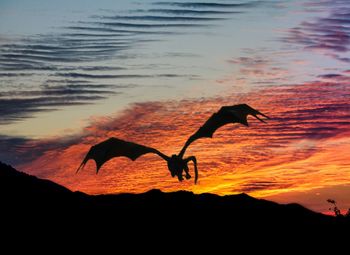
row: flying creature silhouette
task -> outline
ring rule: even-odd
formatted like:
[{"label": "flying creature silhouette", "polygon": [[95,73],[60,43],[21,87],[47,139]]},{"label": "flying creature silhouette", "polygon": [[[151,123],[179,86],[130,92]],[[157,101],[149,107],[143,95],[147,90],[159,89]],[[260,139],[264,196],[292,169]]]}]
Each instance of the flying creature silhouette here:
[{"label": "flying creature silhouette", "polygon": [[[197,161],[195,156],[191,156],[184,158],[185,153],[188,146],[198,139],[203,138],[212,138],[215,131],[226,124],[233,123],[240,123],[248,127],[248,122],[247,118],[250,114],[260,121],[266,123],[258,114],[268,119],[270,118],[246,104],[238,104],[240,105],[227,106],[223,106],[218,112],[213,114],[193,135],[189,137],[185,144],[178,155],[174,154],[170,157],[156,149],[135,143],[126,141],[113,137],[106,140],[91,147],[76,172],[84,168],[85,164],[92,158],[96,163],[96,173],[98,173],[103,164],[113,158],[124,156],[134,161],[141,156],[148,153],[154,153],[158,155],[167,162],[167,165],[172,177],[178,176],[177,177],[179,181],[183,181],[184,177],[189,180],[190,178],[188,163],[192,161],[194,165],[194,175],[195,173],[194,183],[197,184],[198,176]],[[185,177],[183,174],[185,171]]]}]

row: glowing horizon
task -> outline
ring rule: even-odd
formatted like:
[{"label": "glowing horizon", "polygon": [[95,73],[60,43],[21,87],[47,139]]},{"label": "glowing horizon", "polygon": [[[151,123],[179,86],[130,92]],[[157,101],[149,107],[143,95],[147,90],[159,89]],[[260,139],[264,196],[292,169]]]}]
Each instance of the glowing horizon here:
[{"label": "glowing horizon", "polygon": [[[232,96],[195,101],[186,100],[182,101],[157,102],[138,104],[122,113],[115,116],[96,118],[84,131],[80,136],[64,142],[57,138],[46,143],[32,144],[32,146],[44,154],[28,164],[21,165],[19,168],[42,177],[51,179],[72,189],[94,194],[131,192],[138,193],[154,188],[159,188],[165,191],[173,191],[181,189],[191,190],[196,193],[208,192],[223,195],[245,192],[256,197],[276,197],[287,193],[304,192],[348,184],[350,180],[348,154],[350,146],[348,122],[343,120],[348,116],[346,111],[348,103],[339,101],[345,95],[350,96],[349,90],[337,94],[338,88],[346,79],[346,75],[333,81],[308,83],[303,85],[277,87],[266,91],[253,92],[239,98]],[[237,124],[226,126],[218,130],[213,139],[200,139],[188,148],[187,155],[195,155],[198,161],[199,175],[198,185],[194,185],[192,180],[179,183],[176,179],[172,179],[163,160],[154,155],[146,155],[134,162],[125,158],[115,158],[105,164],[98,175],[95,175],[95,161],[89,161],[84,170],[77,175],[72,175],[91,146],[110,137],[116,137],[156,148],[166,154],[170,155],[179,151],[188,137],[215,111],[222,105],[229,105],[232,99],[238,103],[247,102],[272,118],[265,125],[249,117],[250,128]],[[316,89],[321,89],[324,94],[324,101],[315,104],[313,95],[318,93]],[[56,143],[57,147],[50,150],[47,145]],[[280,104],[287,101],[291,102],[288,106]],[[305,102],[297,106],[293,102]],[[321,110],[326,114],[316,114]],[[273,93],[280,97],[271,97]],[[339,115],[334,116],[335,110]],[[44,170],[41,174],[38,169]]]},{"label": "glowing horizon", "polygon": [[[244,1],[238,6],[234,1],[212,2],[208,0],[192,3],[184,1],[167,1],[162,4],[151,0],[136,4],[123,0],[118,7],[113,1],[104,0],[99,3],[82,4],[81,0],[71,3],[65,0],[59,7],[52,5],[53,1],[19,1],[16,5],[7,0],[0,4],[0,128],[0,160],[11,164],[20,170],[42,178],[50,179],[71,189],[93,194],[133,192],[137,193],[156,188],[166,191],[185,189],[197,193],[208,192],[223,195],[245,192],[253,196],[286,203],[297,202],[317,211],[328,212],[327,198],[335,199],[344,210],[350,207],[350,67],[349,3],[345,0]],[[249,117],[250,127],[239,125],[227,125],[216,132],[213,139],[200,139],[189,147],[186,155],[195,155],[198,161],[199,175],[198,185],[193,185],[193,179],[181,183],[171,178],[164,161],[153,155],[146,155],[134,162],[124,158],[116,158],[106,163],[97,176],[94,172],[94,162],[90,161],[82,172],[75,176],[75,171],[91,146],[110,137],[116,137],[159,149],[166,154],[178,153],[187,138],[201,126],[209,116],[222,106],[246,103],[272,118],[265,125]],[[14,17],[19,16],[29,20],[22,28]]]}]

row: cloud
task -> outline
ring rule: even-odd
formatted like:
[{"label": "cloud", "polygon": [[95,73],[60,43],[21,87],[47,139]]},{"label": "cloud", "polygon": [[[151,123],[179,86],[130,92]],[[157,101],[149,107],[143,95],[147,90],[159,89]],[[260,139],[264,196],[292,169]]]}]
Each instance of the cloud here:
[{"label": "cloud", "polygon": [[[160,188],[166,191],[185,189],[197,192],[211,192],[219,194],[229,194],[233,192],[247,192],[256,196],[264,196],[293,191],[306,191],[318,187],[349,183],[349,126],[350,122],[349,103],[350,92],[348,86],[350,79],[346,71],[340,74],[331,72],[320,75],[317,81],[285,86],[271,86],[265,89],[244,94],[227,93],[221,97],[187,100],[138,103],[115,115],[91,118],[90,125],[82,128],[82,132],[73,137],[53,137],[49,139],[36,140],[20,137],[0,136],[0,160],[13,164],[20,169],[37,176],[51,179],[74,190],[80,190],[90,193],[141,192],[153,188]],[[192,29],[194,23],[201,25],[218,24],[216,18],[227,18],[246,11],[257,3],[243,4],[196,2],[168,2],[155,4],[154,9],[131,10],[119,15],[109,17],[99,15],[90,18],[90,22],[82,21],[60,29],[56,34],[37,36],[17,42],[9,41],[0,51],[0,66],[5,79],[26,79],[26,76],[15,76],[28,70],[43,81],[35,88],[27,88],[2,90],[0,97],[0,123],[9,123],[27,117],[38,111],[49,111],[76,104],[88,104],[119,92],[124,87],[100,83],[102,79],[139,78],[160,78],[193,77],[193,73],[182,76],[175,73],[160,74],[154,70],[157,66],[148,66],[150,71],[143,77],[130,66],[92,66],[90,61],[106,61],[114,57],[132,57],[128,50],[134,49],[138,42],[150,42],[158,38],[151,35],[175,35],[179,32],[176,26],[184,24]],[[223,105],[231,105],[237,103],[247,103],[270,116],[271,120],[265,125],[251,118],[249,128],[238,125],[227,125],[216,132],[213,139],[200,139],[189,148],[188,155],[197,155],[200,174],[199,185],[194,186],[192,182],[179,183],[168,174],[165,162],[154,155],[146,155],[134,162],[124,158],[114,159],[104,165],[98,177],[94,173],[94,163],[90,161],[79,175],[73,174],[90,146],[112,136],[154,147],[169,155],[179,152],[188,137],[200,127],[209,116]],[[340,8],[340,1],[326,1],[331,12],[329,16],[304,22],[289,31],[284,40],[290,43],[302,45],[306,49],[321,49],[337,59],[347,63],[348,39],[347,9]],[[285,79],[288,73],[270,59],[246,57],[230,60],[230,64],[239,65],[243,74],[255,76],[261,82]],[[173,53],[178,57],[188,57],[188,55]],[[317,5],[322,9],[325,5]]]},{"label": "cloud", "polygon": [[[105,38],[117,40],[119,40],[124,37],[128,37],[133,34],[130,33],[132,32],[126,32],[124,29],[123,32],[119,33],[97,33],[69,32],[62,33],[61,35],[70,38],[65,40],[65,41],[69,41],[78,43],[86,40],[86,38]],[[68,30],[89,30],[91,29],[77,26],[70,26],[72,27],[67,27]],[[103,31],[93,28],[90,30],[98,32],[103,32]],[[91,41],[91,39],[87,40]]]},{"label": "cloud", "polygon": [[158,21],[163,22],[163,21],[167,22],[190,21],[211,21],[222,20],[226,18],[214,17],[207,17],[187,16],[166,16],[146,15],[141,15],[143,16],[137,15],[132,15],[126,16],[116,15],[114,16],[101,16],[100,18],[106,19],[119,20],[129,20],[134,21],[132,20],[151,21]]},{"label": "cloud", "polygon": [[264,58],[256,56],[254,57],[240,57],[235,59],[231,59],[226,62],[233,64],[237,64],[246,67],[260,69],[260,68],[264,68],[269,64],[271,64],[271,60]]},{"label": "cloud", "polygon": [[[104,99],[113,94],[120,93],[121,86],[102,86],[100,79],[147,79],[164,78],[168,79],[183,78],[200,78],[193,74],[159,73],[156,69],[159,65],[143,67],[153,71],[144,75],[140,73],[140,66],[132,65],[125,67],[116,66],[109,61],[117,56],[120,60],[135,57],[131,50],[138,45],[160,40],[158,35],[162,35],[162,40],[177,34],[191,32],[194,27],[206,27],[219,24],[218,21],[229,18],[230,16],[241,12],[241,10],[224,10],[224,8],[248,7],[249,4],[235,4],[231,5],[210,3],[188,3],[180,8],[173,8],[178,3],[174,2],[171,8],[161,8],[164,4],[153,3],[153,9],[142,9],[132,10],[111,15],[96,15],[69,24],[52,33],[30,36],[17,40],[2,40],[2,46],[0,50],[0,79],[6,80],[6,86],[2,90],[0,99],[1,109],[0,123],[8,123],[32,116],[35,112],[46,111],[51,111],[70,105],[94,103],[94,101]],[[188,54],[168,52],[166,56],[171,57],[188,57]],[[102,61],[106,64],[100,66],[91,64]],[[58,80],[62,80],[61,85],[57,84]]]},{"label": "cloud", "polygon": [[[16,151],[12,152],[19,161],[16,166],[27,172],[59,182],[74,190],[80,190],[90,193],[139,192],[154,188],[159,188],[169,191],[181,188],[200,192],[213,192],[219,194],[228,194],[234,192],[247,192],[256,196],[264,196],[294,190],[305,190],[326,185],[338,185],[349,181],[348,169],[349,163],[346,153],[350,143],[349,139],[350,127],[349,103],[350,91],[344,84],[343,77],[338,81],[335,75],[332,82],[320,80],[297,85],[279,86],[252,92],[239,96],[233,95],[194,100],[138,103],[116,115],[92,118],[89,126],[83,129],[82,133],[64,142],[59,138],[37,142],[31,149],[33,157],[26,156],[22,163]],[[250,128],[236,124],[223,127],[216,132],[213,139],[200,139],[190,146],[186,155],[196,155],[200,172],[199,185],[194,186],[192,182],[179,183],[170,177],[163,160],[153,155],[146,155],[134,162],[119,157],[106,163],[98,176],[94,174],[94,163],[90,161],[79,177],[73,174],[82,159],[91,146],[110,137],[116,137],[156,148],[169,155],[179,152],[188,137],[196,131],[212,113],[216,111],[223,105],[231,105],[238,103],[246,103],[266,114],[271,118],[266,125],[250,117]],[[24,145],[31,141],[23,141]]]},{"label": "cloud", "polygon": [[87,81],[78,80],[75,82],[67,80],[51,80],[48,84],[44,85],[37,89],[26,90],[22,88],[15,91],[4,91],[0,92],[0,123],[5,124],[25,118],[30,117],[33,112],[50,111],[54,110],[60,107],[65,107],[75,105],[89,104],[91,101],[104,99],[108,95],[120,93],[122,92],[116,90],[131,86],[121,86],[102,84],[91,84]]},{"label": "cloud", "polygon": [[350,58],[348,57],[340,56],[339,54],[333,53],[326,53],[326,55],[335,59],[342,62],[346,63],[350,63]]},{"label": "cloud", "polygon": [[169,78],[178,77],[196,77],[193,75],[189,75],[169,74],[161,74],[147,75],[127,74],[112,75],[112,74],[105,75],[97,74],[77,73],[55,73],[53,76],[69,78],[77,78],[98,79],[125,79],[146,78],[154,78],[165,77]]},{"label": "cloud", "polygon": [[28,163],[32,162],[33,158],[37,158],[42,156],[48,151],[53,150],[57,150],[73,145],[79,141],[79,139],[72,137],[58,138],[60,139],[54,138],[43,140],[35,140],[23,137],[15,137],[0,135],[0,161],[9,163],[10,164],[17,164],[17,162]]},{"label": "cloud", "polygon": [[78,94],[76,95],[91,94],[115,94],[115,92],[110,90],[111,91],[105,90],[94,90],[85,88],[79,90],[79,86],[64,86],[60,87],[51,87],[45,90],[18,91],[16,92],[0,92],[0,98],[3,97],[22,97],[27,96],[27,97],[48,96],[66,96],[73,95]]},{"label": "cloud", "polygon": [[[155,24],[135,23],[115,22],[99,22],[95,24],[98,25],[114,27],[120,27],[135,28],[144,29],[163,28],[177,28],[196,27],[206,27],[210,25],[206,24],[202,24],[176,23],[169,23]],[[111,32],[116,31],[105,28],[101,28],[105,31],[106,31],[110,30]],[[162,30],[158,32],[162,33]],[[155,31],[151,31],[149,32],[153,32]],[[142,32],[140,31],[139,31],[137,32]]]},{"label": "cloud", "polygon": [[83,66],[81,67],[76,67],[76,70],[91,71],[114,71],[124,70],[128,69],[124,67],[108,66]]},{"label": "cloud", "polygon": [[[2,64],[1,59],[5,60],[18,60],[16,59],[38,62],[79,62],[110,58],[118,51],[126,49],[132,46],[137,39],[128,38],[119,44],[116,40],[123,36],[149,34],[171,34],[176,32],[171,28],[182,27],[206,26],[210,24],[201,24],[199,23],[213,21],[224,18],[217,15],[222,14],[230,14],[230,11],[213,10],[197,11],[192,9],[187,11],[187,16],[182,15],[174,9],[173,10],[159,9],[158,11],[163,13],[163,15],[150,15],[156,11],[157,10],[141,10],[149,15],[121,15],[108,16],[94,15],[91,22],[79,21],[74,25],[63,28],[63,30],[76,30],[95,32],[96,33],[68,33],[64,31],[60,34],[42,35],[38,37],[23,39],[23,43],[4,44],[0,53],[0,64]],[[175,2],[171,5],[184,4],[193,7],[216,7],[220,6],[224,7],[247,6],[251,4],[227,4],[205,3],[177,3]],[[106,19],[129,20],[153,21],[152,23],[118,22],[106,22]],[[37,69],[42,70],[51,70],[51,63],[46,65],[42,65]],[[167,28],[167,31],[156,31],[152,28]],[[208,17],[197,17],[198,13],[206,14]],[[106,40],[101,40],[97,38],[111,37],[114,39]],[[26,66],[27,69],[33,69],[33,66]],[[188,21],[185,23],[176,23],[180,21]],[[161,3],[153,3],[156,5],[164,5]],[[135,28],[139,30],[131,30],[127,28]],[[94,41],[89,37],[97,37]],[[79,39],[73,39],[70,37],[79,37]],[[216,17],[209,17],[214,13]],[[13,71],[17,66],[12,66]],[[123,29],[116,29],[113,27],[118,27]],[[168,25],[165,21],[171,22]],[[173,11],[172,15],[168,12]],[[186,12],[186,10],[181,10],[182,12]]]},{"label": "cloud", "polygon": [[[145,34],[150,33],[147,31],[135,30],[117,29],[105,27],[97,26],[82,26],[75,25],[73,26],[69,26],[65,27],[66,29],[71,30],[80,31],[101,32],[107,32],[111,33],[110,36],[118,36],[129,35],[127,36],[138,34]],[[94,24],[97,25],[104,25],[99,22],[97,22],[93,23],[89,22],[90,25]],[[157,33],[157,31],[151,31],[151,33]],[[94,36],[99,36],[99,34],[94,34]],[[161,32],[159,33],[163,33],[165,32]],[[106,36],[108,35],[106,34],[105,34]]]},{"label": "cloud", "polygon": [[[151,9],[147,10],[147,12],[164,14],[183,15],[197,15],[195,16],[202,15],[220,15],[235,14],[239,14],[244,12],[240,11],[234,11],[214,10],[206,10],[186,9],[173,9],[175,8],[170,9],[166,9],[162,8],[164,9]],[[146,12],[143,10],[138,10],[135,12]]]},{"label": "cloud", "polygon": [[335,79],[343,77],[341,74],[324,74],[322,75],[317,76],[320,78],[331,79],[337,78]]},{"label": "cloud", "polygon": [[[25,71],[57,71],[58,69],[57,67],[53,66],[36,65],[20,63],[14,63],[6,64],[2,63],[4,64],[0,64],[1,69],[4,71],[16,71],[20,70]],[[8,77],[12,77],[19,76],[21,77],[21,73],[7,73],[9,74]],[[33,73],[31,74],[27,74],[23,75],[22,76],[28,76],[33,75]],[[4,76],[1,77],[5,77],[5,74]]]},{"label": "cloud", "polygon": [[[255,80],[254,84],[271,84],[276,81],[282,81],[288,79],[289,75],[288,71],[279,65],[270,57],[262,57],[258,55],[252,56],[246,56],[227,60],[228,63],[236,65],[240,67],[239,74],[243,76],[242,79],[246,79],[246,77],[249,77],[250,81]],[[250,54],[256,54],[256,52],[250,52]]]},{"label": "cloud", "polygon": [[84,56],[81,58],[78,57],[73,59],[69,56],[63,56],[45,55],[39,56],[41,55],[23,54],[3,54],[2,56],[10,59],[27,60],[35,61],[54,62],[80,62],[89,60],[89,58],[85,56]]},{"label": "cloud", "polygon": [[148,75],[138,75],[126,74],[114,75],[110,74],[106,75],[96,74],[78,73],[74,73],[72,72],[70,73],[56,73],[52,76],[71,78],[78,78],[97,79],[106,79],[131,78],[145,78],[150,76]]},{"label": "cloud", "polygon": [[156,2],[153,4],[157,5],[161,5],[174,6],[188,8],[235,8],[239,8],[254,7],[262,3],[262,1],[251,1],[253,2],[243,3],[225,3],[205,2]]},{"label": "cloud", "polygon": [[297,26],[288,30],[287,36],[283,38],[283,41],[289,43],[303,45],[305,49],[318,50],[322,50],[327,55],[332,56],[336,59],[344,62],[348,62],[348,57],[341,56],[349,51],[350,40],[349,29],[350,20],[349,15],[350,11],[348,7],[344,7],[344,1],[331,1],[327,0],[311,6],[315,6],[329,13],[328,17],[316,18],[312,20],[302,22]]},{"label": "cloud", "polygon": [[31,76],[34,74],[30,73],[0,73],[0,78],[3,77],[20,77],[27,76]]},{"label": "cloud", "polygon": [[239,192],[250,193],[255,191],[264,190],[278,189],[282,189],[290,187],[290,185],[286,184],[279,183],[268,181],[252,181],[249,183],[242,184],[238,190],[234,190],[232,191],[236,193]]},{"label": "cloud", "polygon": [[[12,98],[0,99],[0,124],[7,124],[14,121],[18,121],[24,118],[30,117],[33,112],[37,112],[50,111],[54,110],[60,107],[65,107],[75,105],[91,104],[91,101],[100,100],[105,98],[105,96],[99,95],[82,95],[86,93],[76,93],[76,95],[73,93],[65,94],[61,91],[56,92],[52,93],[50,97],[45,96],[44,97],[45,93],[41,92],[41,96],[37,97],[29,98]],[[90,93],[96,94],[100,93],[94,93],[90,91]],[[28,94],[28,92],[24,92],[24,94]],[[50,94],[48,91],[46,94]]]}]

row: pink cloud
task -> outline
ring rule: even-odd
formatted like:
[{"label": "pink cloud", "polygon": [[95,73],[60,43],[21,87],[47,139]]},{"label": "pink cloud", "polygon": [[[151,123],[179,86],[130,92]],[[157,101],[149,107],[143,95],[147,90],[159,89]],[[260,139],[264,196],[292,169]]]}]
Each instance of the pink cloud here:
[{"label": "pink cloud", "polygon": [[[348,139],[350,119],[349,110],[350,91],[342,78],[338,83],[336,75],[332,82],[319,81],[297,85],[274,87],[237,96],[233,95],[197,100],[191,100],[139,103],[114,116],[94,118],[79,137],[55,147],[55,140],[41,142],[34,145],[37,150],[43,150],[40,156],[29,163],[19,166],[21,170],[43,177],[51,179],[72,189],[93,193],[142,192],[152,188],[160,188],[166,191],[185,189],[201,192],[212,192],[220,194],[228,194],[238,192],[247,192],[256,196],[264,196],[296,190],[305,190],[330,185],[339,185],[350,181],[349,170],[349,156],[341,153],[350,143]],[[213,139],[202,139],[190,146],[188,155],[197,155],[200,174],[198,186],[191,181],[181,183],[170,177],[164,161],[154,155],[146,155],[134,162],[124,158],[116,158],[105,164],[98,175],[94,174],[95,166],[93,161],[89,162],[84,170],[77,175],[73,174],[90,146],[112,136],[153,147],[169,155],[179,152],[187,138],[200,127],[209,116],[223,105],[230,105],[245,102],[273,118],[265,125],[250,118],[251,127],[247,128],[238,124],[225,126],[216,132]],[[331,173],[338,170],[337,175]]]}]

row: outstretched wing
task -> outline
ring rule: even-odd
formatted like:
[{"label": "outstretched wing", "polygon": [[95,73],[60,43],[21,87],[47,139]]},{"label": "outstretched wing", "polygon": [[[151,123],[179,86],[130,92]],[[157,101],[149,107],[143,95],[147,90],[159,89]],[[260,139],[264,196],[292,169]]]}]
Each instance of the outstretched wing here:
[{"label": "outstretched wing", "polygon": [[205,123],[204,125],[199,128],[197,132],[192,135],[187,141],[181,151],[179,155],[181,157],[184,155],[187,148],[191,143],[200,138],[204,138],[206,137],[211,138],[216,130],[225,125],[231,123],[240,123],[248,127],[247,115],[251,115],[263,122],[266,122],[257,115],[260,115],[268,119],[270,118],[246,104],[238,104],[240,105],[228,106],[223,106],[218,112],[213,114]]},{"label": "outstretched wing", "polygon": [[153,153],[157,154],[165,160],[168,161],[169,157],[165,155],[159,151],[153,148],[148,147],[134,143],[121,140],[117,138],[110,138],[102,142],[91,147],[81,164],[77,170],[77,172],[84,167],[88,160],[93,159],[96,163],[96,172],[98,173],[102,165],[109,160],[116,157],[124,156],[129,158],[134,161],[139,157],[145,154],[149,153]]}]

